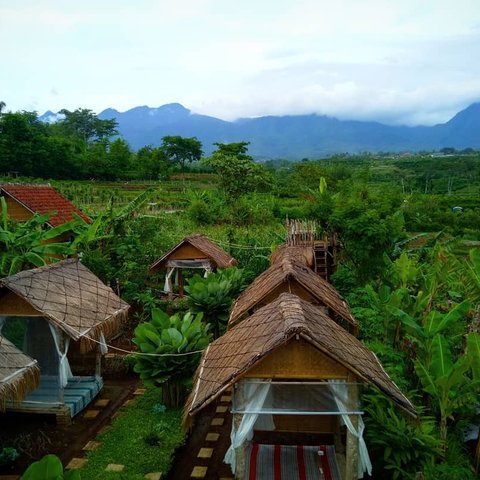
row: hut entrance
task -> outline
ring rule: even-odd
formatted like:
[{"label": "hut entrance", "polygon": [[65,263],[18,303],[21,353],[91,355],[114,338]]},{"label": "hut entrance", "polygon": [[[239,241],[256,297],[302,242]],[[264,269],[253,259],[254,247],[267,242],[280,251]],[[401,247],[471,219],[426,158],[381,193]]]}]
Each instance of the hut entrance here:
[{"label": "hut entrance", "polygon": [[[358,384],[340,380],[318,381],[270,381],[259,379],[244,379],[235,385],[232,401],[233,424],[232,429],[232,445],[226,455],[225,462],[230,464],[234,473],[238,464],[241,470],[235,473],[240,479],[244,468],[245,479],[255,478],[272,479],[276,478],[276,469],[292,468],[292,464],[302,471],[306,466],[289,460],[291,455],[307,458],[316,470],[322,469],[322,458],[325,454],[329,467],[331,478],[345,478],[343,474],[346,465],[347,437],[355,436],[359,445],[359,470],[364,471],[370,462],[363,436],[363,428],[362,412],[359,407],[357,394]],[[257,467],[263,470],[262,476],[252,476]],[[302,478],[295,474],[287,478]],[[265,472],[270,465],[271,471]]]},{"label": "hut entrance", "polygon": [[43,413],[54,413],[68,417],[72,417],[84,408],[96,395],[102,387],[102,379],[94,376],[83,377],[73,376],[67,356],[69,347],[70,339],[66,334],[43,317],[3,317],[2,334],[25,354],[36,360],[40,369],[40,386],[34,390],[19,404],[9,405],[9,409],[23,411],[37,411]]},{"label": "hut entrance", "polygon": [[167,260],[166,265],[167,273],[165,279],[164,292],[171,295],[176,291],[180,297],[184,297],[184,277],[187,270],[194,270],[196,274],[199,269],[205,277],[213,270],[211,261],[207,259],[197,259],[195,260]]}]

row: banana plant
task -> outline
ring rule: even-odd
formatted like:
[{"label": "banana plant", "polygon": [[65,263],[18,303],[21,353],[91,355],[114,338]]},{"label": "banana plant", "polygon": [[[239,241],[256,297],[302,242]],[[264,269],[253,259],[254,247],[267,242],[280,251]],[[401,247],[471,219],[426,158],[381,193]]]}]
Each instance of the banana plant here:
[{"label": "banana plant", "polygon": [[[475,407],[480,393],[480,382],[478,378],[478,367],[480,360],[480,336],[475,333],[470,333],[467,338],[468,350],[454,361],[446,339],[438,332],[432,339],[431,357],[427,362],[415,361],[415,370],[425,392],[429,394],[436,406],[440,417],[440,436],[444,442],[447,437],[447,423],[456,411],[464,407]],[[471,371],[473,380],[466,374]]]},{"label": "banana plant", "polygon": [[[387,310],[394,316],[400,320],[411,340],[416,343],[418,350],[418,356],[424,363],[430,363],[433,340],[437,335],[441,334],[461,320],[466,317],[472,305],[467,301],[463,301],[448,312],[442,313],[436,310],[430,310],[427,315],[420,319],[393,305],[388,305]],[[420,303],[427,298],[420,297]],[[419,313],[417,307],[414,313]]]},{"label": "banana plant", "polygon": [[66,242],[57,242],[51,241],[63,234],[74,230],[79,222],[75,219],[56,227],[44,229],[49,220],[49,214],[35,214],[25,222],[14,222],[9,219],[5,197],[0,198],[1,206],[0,241],[0,275],[5,276],[13,275],[26,268],[39,267],[49,263],[54,262],[74,253],[72,245]]},{"label": "banana plant", "polygon": [[198,364],[200,356],[200,351],[207,347],[211,339],[209,332],[209,326],[202,323],[202,313],[196,315],[189,312],[185,314],[177,313],[171,316],[159,309],[152,309],[152,321],[139,324],[135,329],[133,342],[138,346],[139,354],[135,356],[135,362],[134,370],[146,384],[163,388],[163,402],[169,406],[179,407],[183,400],[183,393],[193,374]]}]

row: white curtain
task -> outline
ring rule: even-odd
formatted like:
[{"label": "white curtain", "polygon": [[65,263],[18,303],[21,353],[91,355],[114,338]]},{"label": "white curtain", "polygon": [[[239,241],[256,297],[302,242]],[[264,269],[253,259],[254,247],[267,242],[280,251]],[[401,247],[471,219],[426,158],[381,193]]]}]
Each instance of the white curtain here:
[{"label": "white curtain", "polygon": [[172,285],[171,278],[175,270],[176,273],[175,284],[178,284],[178,270],[176,270],[180,268],[197,269],[204,269],[204,277],[206,278],[212,270],[212,266],[210,260],[170,260],[166,262],[166,267],[170,269],[167,274],[165,280],[164,288],[164,292],[168,293],[173,290]]},{"label": "white curtain", "polygon": [[[73,376],[69,363],[67,356],[69,345],[70,338],[68,336],[64,335],[62,331],[53,325],[49,322],[48,322],[54,341],[57,352],[59,359],[59,371],[60,385],[63,389],[67,384],[69,379]],[[60,348],[62,339],[62,336],[64,339],[64,352],[62,352]]]},{"label": "white curtain", "polygon": [[99,337],[99,341],[100,351],[102,355],[104,355],[108,353],[108,346],[105,339],[103,332],[101,332]]},{"label": "white curtain", "polygon": [[344,382],[337,380],[329,380],[329,385],[332,392],[343,422],[351,434],[358,438],[359,444],[359,451],[358,474],[357,478],[362,479],[366,471],[370,476],[372,471],[372,466],[366,444],[363,438],[363,434],[365,426],[361,415],[358,415],[358,432],[355,428],[349,416],[349,415],[344,412],[350,411],[347,409],[348,401],[348,385]]},{"label": "white curtain", "polygon": [[[231,440],[231,444],[224,457],[224,462],[230,465],[233,473],[235,474],[236,468],[236,460],[235,449],[241,447],[245,441],[253,439],[253,428],[260,413],[244,413],[238,429],[235,429],[234,423],[232,423]],[[245,402],[247,411],[251,410],[255,412],[259,412],[262,408],[270,389],[270,383],[259,383],[249,382],[244,385],[243,390],[246,396]]]},{"label": "white curtain", "polygon": [[175,270],[175,268],[171,268],[168,272],[165,279],[164,290],[164,292],[169,293],[173,290],[172,289],[171,277],[173,274]]}]

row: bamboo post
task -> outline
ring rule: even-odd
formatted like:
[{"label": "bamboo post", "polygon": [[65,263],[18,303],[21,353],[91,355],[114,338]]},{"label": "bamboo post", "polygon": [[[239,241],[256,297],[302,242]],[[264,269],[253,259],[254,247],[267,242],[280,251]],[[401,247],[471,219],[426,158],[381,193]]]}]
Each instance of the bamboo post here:
[{"label": "bamboo post", "polygon": [[[346,438],[346,480],[356,480],[358,475],[358,466],[359,444],[358,438],[350,432],[347,427]],[[348,397],[347,406],[348,410],[353,411],[357,409],[358,401],[358,387],[356,383],[356,378],[350,374],[348,376]],[[350,415],[349,417],[356,431],[358,432],[358,415]]]}]

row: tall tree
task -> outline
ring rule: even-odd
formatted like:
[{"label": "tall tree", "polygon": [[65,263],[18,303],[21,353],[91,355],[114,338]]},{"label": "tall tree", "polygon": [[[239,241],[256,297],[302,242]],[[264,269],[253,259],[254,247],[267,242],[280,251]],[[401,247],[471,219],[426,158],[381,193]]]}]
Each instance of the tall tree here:
[{"label": "tall tree", "polygon": [[205,163],[211,167],[219,177],[221,187],[224,193],[227,204],[231,206],[243,195],[256,190],[267,183],[268,173],[263,165],[256,163],[251,156],[247,155],[248,141],[228,144],[215,144],[219,148],[213,152],[212,156],[205,160]]},{"label": "tall tree", "polygon": [[85,150],[90,144],[107,140],[118,133],[117,127],[118,125],[115,119],[99,119],[95,113],[88,109],[77,109],[74,112],[64,109],[60,112],[66,117],[58,123],[58,128],[65,134],[73,137],[82,142]]},{"label": "tall tree", "polygon": [[185,167],[187,163],[191,163],[195,161],[199,161],[203,154],[202,147],[202,143],[195,137],[190,138],[178,136],[163,136],[160,148],[171,162],[179,164],[182,171],[182,175],[184,175]]}]

